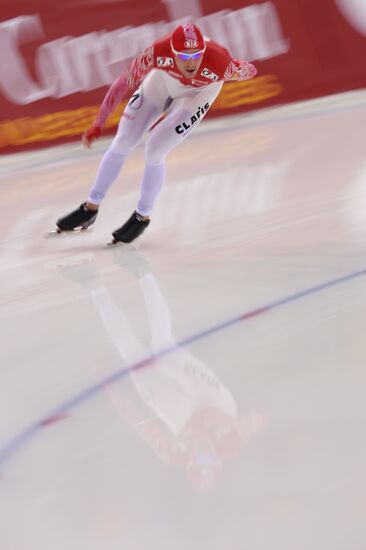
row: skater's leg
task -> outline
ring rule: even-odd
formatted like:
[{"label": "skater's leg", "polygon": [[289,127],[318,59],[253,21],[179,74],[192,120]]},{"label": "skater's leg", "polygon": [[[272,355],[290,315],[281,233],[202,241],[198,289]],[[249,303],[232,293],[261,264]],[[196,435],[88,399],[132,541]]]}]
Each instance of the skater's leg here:
[{"label": "skater's leg", "polygon": [[97,173],[96,179],[88,195],[88,205],[99,205],[105,196],[108,190],[117,177],[126,159],[139,142],[144,134],[159,118],[162,114],[167,101],[169,97],[163,80],[159,71],[152,71],[146,78],[141,86],[132,96],[122,115],[115,138],[114,138],[110,147],[105,154],[102,160]]},{"label": "skater's leg", "polygon": [[141,215],[145,217],[149,217],[165,180],[165,160],[168,153],[182,142],[201,121],[221,89],[221,84],[217,84],[212,89],[179,99],[175,100],[167,117],[157,125],[152,132],[146,144],[145,151],[146,164],[141,189],[139,202],[136,210]]},{"label": "skater's leg", "polygon": [[128,155],[138,143],[143,135],[161,116],[167,103],[170,99],[165,83],[161,76],[161,71],[153,70],[145,79],[141,87],[134,93],[125,109],[120,121],[117,133],[110,147],[104,156],[98,170],[96,179],[89,193],[87,202],[83,204],[76,210],[59,219],[56,224],[59,232],[64,231],[70,231],[77,227],[85,228],[94,223],[98,212],[98,208],[108,190],[117,177]]},{"label": "skater's leg", "polygon": [[108,190],[119,174],[128,155],[136,146],[144,134],[159,117],[161,114],[153,104],[145,100],[143,109],[139,111],[137,116],[132,119],[131,111],[132,109],[127,106],[120,121],[117,133],[111,145],[105,154],[99,166],[95,182],[89,191],[88,202],[94,205],[99,205],[104,198]]},{"label": "skater's leg", "polygon": [[[165,179],[165,159],[169,152],[183,141],[199,123],[220,91],[222,83],[211,85],[209,90],[202,91],[174,100],[167,116],[151,132],[145,148],[146,165],[141,188],[139,201],[136,210],[125,224],[113,233],[114,243],[119,242],[129,243],[138,237],[146,228],[150,222],[150,215]],[[190,126],[186,125],[189,121]]]},{"label": "skater's leg", "polygon": [[99,206],[108,190],[119,174],[126,159],[127,155],[120,154],[113,151],[110,147],[104,155],[98,169],[96,179],[88,194],[87,202],[87,206],[91,208]]},{"label": "skater's leg", "polygon": [[145,167],[143,179],[141,187],[140,196],[136,211],[145,218],[149,218],[156,199],[166,178],[166,173],[165,162],[161,162],[160,164],[154,165],[150,165],[146,164]]}]

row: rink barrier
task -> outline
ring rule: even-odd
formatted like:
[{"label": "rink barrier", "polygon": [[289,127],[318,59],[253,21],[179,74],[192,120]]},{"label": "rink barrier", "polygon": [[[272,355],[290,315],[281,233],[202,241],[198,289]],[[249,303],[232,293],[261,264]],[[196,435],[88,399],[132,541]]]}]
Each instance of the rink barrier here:
[{"label": "rink barrier", "polygon": [[[53,4],[45,0],[28,0],[27,5],[11,0],[2,0],[0,10],[0,153],[43,147],[77,139],[92,119],[83,110],[90,108],[94,111],[101,102],[109,86],[144,48],[169,32],[182,22],[194,22],[200,26],[204,35],[226,47],[233,57],[254,62],[258,70],[258,77],[246,83],[226,83],[214,109],[208,113],[209,118],[290,103],[365,87],[366,77],[364,62],[366,55],[366,2],[352,2],[341,0],[232,0],[229,9],[225,0],[167,0],[156,2],[140,0],[138,10],[133,2],[126,3],[122,13],[119,2],[92,2],[81,18],[79,2],[67,2],[55,18]],[[107,131],[111,132],[117,123],[118,117]]]},{"label": "rink barrier", "polygon": [[[28,145],[34,145],[44,143],[49,145],[50,141],[63,140],[67,138],[79,138],[83,131],[91,125],[98,114],[99,105],[57,112],[36,117],[29,117],[12,120],[7,120],[0,122],[0,149],[13,148]],[[218,97],[211,107],[210,112],[220,115],[246,105],[257,104],[266,100],[280,95],[282,88],[275,75],[265,75],[251,81],[226,83]],[[114,130],[117,126],[123,110],[127,103],[125,99],[109,118],[105,128]]]}]

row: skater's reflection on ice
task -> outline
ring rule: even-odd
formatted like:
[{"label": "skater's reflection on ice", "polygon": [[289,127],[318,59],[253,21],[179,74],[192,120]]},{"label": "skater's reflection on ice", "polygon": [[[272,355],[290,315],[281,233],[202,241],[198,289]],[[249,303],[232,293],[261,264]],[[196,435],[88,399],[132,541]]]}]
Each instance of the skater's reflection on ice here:
[{"label": "skater's reflection on ice", "polygon": [[[122,266],[128,269],[135,279],[142,297],[144,313],[150,334],[150,346],[143,342],[143,338],[135,335],[138,329],[134,328],[120,304],[116,304],[111,292],[102,286],[94,287],[91,292],[93,301],[101,319],[109,340],[121,359],[121,366],[126,368],[147,357],[157,357],[149,366],[131,371],[128,377],[106,387],[106,391],[117,413],[151,449],[160,460],[183,471],[196,488],[202,491],[211,489],[223,469],[225,462],[235,455],[253,438],[262,432],[266,424],[265,416],[256,412],[244,415],[238,412],[238,407],[232,394],[211,369],[184,347],[177,345],[172,333],[172,322],[169,307],[160,290],[157,281],[143,255],[136,251],[129,252],[128,263],[121,251],[115,251],[116,260],[122,259]],[[172,350],[161,356],[162,350]]]}]

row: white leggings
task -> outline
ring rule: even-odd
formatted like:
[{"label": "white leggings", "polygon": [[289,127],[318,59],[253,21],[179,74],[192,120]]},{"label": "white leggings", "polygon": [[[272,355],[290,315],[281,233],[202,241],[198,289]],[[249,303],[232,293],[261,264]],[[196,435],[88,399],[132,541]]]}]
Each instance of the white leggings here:
[{"label": "white leggings", "polygon": [[95,204],[100,204],[109,188],[117,177],[127,157],[140,141],[145,132],[155,124],[164,113],[168,110],[166,117],[156,125],[150,133],[145,146],[145,156],[146,162],[139,200],[136,211],[145,216],[149,216],[165,179],[165,159],[169,152],[183,141],[200,122],[207,112],[220,91],[222,83],[215,83],[204,88],[184,90],[183,86],[177,81],[164,72],[155,69],[146,77],[141,86],[132,96],[122,115],[115,138],[101,161],[95,182],[90,191],[88,201]]}]

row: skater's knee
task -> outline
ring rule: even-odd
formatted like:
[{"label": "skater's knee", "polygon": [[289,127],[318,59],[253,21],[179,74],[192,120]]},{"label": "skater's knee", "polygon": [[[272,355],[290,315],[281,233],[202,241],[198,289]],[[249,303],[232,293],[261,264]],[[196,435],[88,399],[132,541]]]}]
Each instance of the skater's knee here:
[{"label": "skater's knee", "polygon": [[147,141],[145,147],[145,157],[147,164],[152,165],[156,165],[164,163],[164,162],[169,151],[160,143],[159,143],[157,137],[151,136]]},{"label": "skater's knee", "polygon": [[123,135],[119,135],[117,134],[113,140],[110,146],[110,149],[113,153],[126,156],[132,151],[136,144],[136,141],[134,140],[129,139],[128,136]]}]

